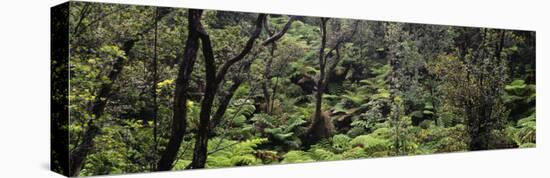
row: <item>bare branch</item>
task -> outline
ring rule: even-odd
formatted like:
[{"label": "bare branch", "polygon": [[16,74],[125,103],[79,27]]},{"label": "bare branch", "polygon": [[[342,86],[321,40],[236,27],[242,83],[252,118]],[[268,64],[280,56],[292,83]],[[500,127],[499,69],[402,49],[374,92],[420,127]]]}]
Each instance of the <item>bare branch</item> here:
[{"label": "bare branch", "polygon": [[255,28],[251,35],[250,36],[242,51],[236,56],[230,59],[226,62],[225,62],[217,73],[216,76],[216,81],[218,82],[222,81],[223,78],[227,72],[230,67],[235,63],[239,61],[245,57],[251,50],[255,42],[255,41],[259,36],[262,30],[262,24],[266,17],[266,14],[259,14],[257,19],[255,23]]},{"label": "bare branch", "polygon": [[287,23],[285,25],[282,30],[275,34],[269,34],[272,36],[270,37],[261,44],[264,46],[265,46],[271,43],[273,43],[282,37],[288,30],[292,24],[298,17],[296,16],[291,16]]}]

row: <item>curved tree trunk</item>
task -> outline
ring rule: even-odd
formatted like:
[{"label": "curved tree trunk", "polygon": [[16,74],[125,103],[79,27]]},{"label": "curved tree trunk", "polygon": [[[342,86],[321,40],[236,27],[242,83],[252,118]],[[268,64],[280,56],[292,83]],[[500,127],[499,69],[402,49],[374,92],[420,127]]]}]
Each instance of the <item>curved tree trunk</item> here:
[{"label": "curved tree trunk", "polygon": [[197,51],[199,47],[199,35],[197,30],[202,14],[202,10],[198,10],[190,9],[188,13],[188,37],[184,51],[183,58],[179,66],[179,70],[177,79],[173,107],[173,113],[171,133],[168,144],[163,152],[159,161],[157,164],[157,170],[162,171],[172,169],[175,160],[185,133],[187,122],[186,118],[187,112],[187,107],[186,103],[188,98],[187,93],[189,82],[195,61],[196,61]]},{"label": "curved tree trunk", "polygon": [[214,56],[209,36],[208,34],[199,22],[198,28],[200,32],[199,37],[201,39],[203,55],[205,60],[206,78],[206,87],[204,97],[201,103],[201,107],[199,123],[199,129],[197,135],[192,162],[186,167],[189,169],[204,168],[207,156],[208,135],[210,132],[210,119],[213,103],[217,93],[219,85],[223,80],[229,69],[232,65],[241,60],[251,51],[256,39],[259,37],[262,27],[263,21],[267,15],[264,14],[259,14],[255,24],[255,28],[241,52],[236,56],[223,63],[219,70],[216,73],[216,68]]},{"label": "curved tree trunk", "polygon": [[[322,139],[331,137],[333,130],[332,122],[331,122],[329,113],[323,113],[322,109],[323,95],[326,87],[327,69],[327,56],[325,52],[327,41],[327,23],[329,19],[325,18],[321,18],[320,30],[321,34],[321,43],[319,51],[319,59],[318,59],[320,70],[319,68],[320,73],[316,82],[315,105],[315,109],[313,117],[311,119],[311,123],[307,131],[303,141],[306,146],[316,143]],[[335,66],[338,63],[334,63]]]}]

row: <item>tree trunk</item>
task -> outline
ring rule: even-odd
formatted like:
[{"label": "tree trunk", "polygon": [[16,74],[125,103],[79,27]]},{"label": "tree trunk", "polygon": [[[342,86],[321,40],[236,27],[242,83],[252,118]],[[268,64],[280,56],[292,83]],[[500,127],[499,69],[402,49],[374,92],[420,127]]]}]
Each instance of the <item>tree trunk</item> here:
[{"label": "tree trunk", "polygon": [[250,52],[256,40],[259,36],[262,28],[263,21],[267,15],[263,14],[259,14],[255,24],[255,28],[241,52],[236,56],[225,62],[220,68],[218,72],[216,72],[216,68],[214,56],[209,36],[208,34],[199,22],[198,28],[199,30],[199,37],[202,43],[202,50],[205,61],[206,77],[206,85],[204,97],[201,103],[201,108],[199,121],[199,125],[192,162],[186,167],[190,169],[204,168],[207,156],[208,135],[210,132],[210,117],[213,104],[219,85],[232,65],[241,60]]},{"label": "tree trunk", "polygon": [[210,128],[210,116],[214,100],[217,90],[219,84],[216,80],[216,66],[213,51],[210,42],[210,37],[206,34],[201,34],[201,36],[203,55],[205,59],[206,79],[206,85],[204,93],[204,97],[201,103],[201,107],[197,137],[195,145],[192,163],[188,167],[192,169],[199,168],[203,168],[206,162],[207,152],[208,136]]},{"label": "tree trunk", "polygon": [[211,125],[210,126],[210,130],[214,129],[216,127],[220,124],[233,96],[234,96],[235,91],[239,88],[242,83],[242,79],[237,79],[232,81],[235,82],[228,88],[226,93],[221,101],[212,119]]},{"label": "tree trunk", "polygon": [[318,78],[316,84],[317,89],[315,95],[316,102],[315,103],[315,110],[313,118],[312,116],[312,121],[307,133],[307,143],[315,143],[321,139],[325,138],[330,137],[330,130],[326,129],[325,130],[325,126],[330,123],[326,123],[326,119],[323,119],[322,114],[322,98],[324,90],[325,72],[326,61],[325,52],[327,37],[327,28],[326,26],[328,19],[324,18],[321,18],[320,31],[321,29],[321,46],[320,46],[318,62],[319,62],[320,70],[319,68],[320,73]]},{"label": "tree trunk", "polygon": [[157,91],[158,75],[158,58],[157,51],[158,31],[158,6],[155,11],[155,27],[154,34],[153,65],[153,78],[152,85],[153,105],[153,120],[154,124],[153,127],[153,133],[155,145],[154,146],[155,152],[156,152],[158,144],[158,136],[157,131],[158,119],[158,107],[157,94],[156,89]]},{"label": "tree trunk", "polygon": [[264,70],[264,82],[262,86],[264,98],[265,107],[264,110],[267,114],[271,114],[272,103],[270,94],[269,93],[269,89],[271,85],[272,75],[272,65],[274,58],[274,52],[276,47],[274,42],[272,45],[270,51],[270,55],[266,61],[265,67]]},{"label": "tree trunk", "polygon": [[[314,117],[313,115],[311,124],[305,136],[305,145],[309,145],[318,142],[319,140],[331,137],[334,131],[334,126],[330,118],[330,113],[323,114],[322,107],[322,103],[323,95],[326,89],[329,77],[329,74],[335,70],[340,60],[340,54],[339,47],[352,39],[356,32],[358,27],[359,21],[356,21],[351,31],[344,31],[337,37],[329,51],[325,54],[325,50],[327,43],[327,26],[328,18],[321,18],[320,30],[321,32],[321,44],[319,52],[319,59],[320,73],[316,85],[317,89],[315,95],[316,99]],[[334,59],[331,65],[327,68],[328,58]],[[335,56],[333,56],[333,52],[336,52]]]},{"label": "tree trunk", "polygon": [[[481,95],[476,97],[477,103],[467,102],[468,104],[466,107],[470,114],[468,116],[468,130],[470,138],[469,147],[470,151],[491,149],[492,131],[501,127],[499,119],[501,119],[498,113],[494,112],[495,107],[498,107],[501,94],[496,90],[493,89],[503,87],[497,82],[482,82],[488,78],[483,72],[480,74],[479,81],[480,90]],[[498,39],[496,39],[494,48],[495,50],[493,56],[492,56],[498,65],[502,60],[501,55],[505,40],[505,30],[500,30],[498,34]],[[490,72],[496,70],[493,65],[487,65],[484,70]]]},{"label": "tree trunk", "polygon": [[190,9],[188,13],[188,36],[184,53],[183,58],[180,64],[178,75],[176,82],[175,96],[174,98],[172,123],[171,134],[169,141],[157,165],[157,170],[162,171],[169,170],[173,167],[173,163],[176,158],[178,152],[181,145],[187,124],[186,118],[187,114],[187,107],[186,103],[188,98],[187,93],[189,82],[195,61],[196,61],[197,51],[199,47],[199,35],[197,30],[200,23],[202,12],[202,10],[198,10]]},{"label": "tree trunk", "polygon": [[393,145],[395,154],[400,156],[401,152],[401,121],[400,123],[401,112],[400,103],[397,103],[396,104],[400,89],[400,74],[401,62],[402,58],[400,54],[402,39],[402,27],[398,24],[389,24],[389,27],[386,28],[387,34],[386,34],[388,50],[388,58],[391,69],[390,79],[389,84],[389,88],[391,105],[391,109],[390,120],[395,133],[395,137]]},{"label": "tree trunk", "polygon": [[265,68],[264,78],[264,82],[262,83],[262,87],[264,98],[265,107],[264,110],[267,114],[271,114],[274,107],[274,101],[277,84],[273,87],[273,93],[269,95],[269,89],[271,86],[271,79],[273,78],[272,71],[272,64],[275,57],[274,53],[276,49],[276,41],[283,37],[290,28],[293,22],[300,17],[295,16],[291,16],[287,22],[280,31],[276,33],[270,29],[268,25],[267,20],[264,21],[264,26],[266,31],[268,32],[269,38],[265,40],[262,44],[264,46],[271,44],[270,52],[270,56],[267,58]]}]

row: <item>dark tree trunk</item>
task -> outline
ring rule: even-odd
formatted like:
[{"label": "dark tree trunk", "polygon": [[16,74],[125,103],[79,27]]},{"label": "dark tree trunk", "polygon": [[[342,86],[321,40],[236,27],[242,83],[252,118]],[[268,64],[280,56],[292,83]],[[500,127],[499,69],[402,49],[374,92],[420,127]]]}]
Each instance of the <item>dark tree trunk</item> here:
[{"label": "dark tree trunk", "polygon": [[199,47],[199,41],[198,24],[199,26],[202,13],[202,10],[198,10],[190,9],[188,13],[188,36],[184,53],[183,58],[180,64],[177,78],[173,108],[173,115],[171,129],[171,135],[168,143],[157,165],[157,170],[162,171],[169,170],[173,167],[173,163],[176,157],[182,142],[187,124],[186,116],[187,114],[187,107],[186,103],[188,98],[187,93],[189,82],[195,61],[196,61],[197,51]]},{"label": "dark tree trunk", "polygon": [[270,40],[268,40],[273,38],[270,36],[274,36],[275,32],[270,29],[269,24],[267,18],[263,23],[265,24],[263,25],[265,30],[271,38],[267,40],[262,43],[265,47],[268,43],[272,43],[272,45],[270,49],[270,56],[267,57],[265,61],[264,72],[264,81],[262,84],[262,88],[264,100],[262,105],[259,105],[264,107],[260,108],[266,113],[270,114],[270,106],[271,102],[270,99],[271,99],[269,91],[270,86],[271,82],[271,71],[272,63],[274,56],[273,56],[276,45],[275,41]]},{"label": "dark tree trunk", "polygon": [[153,65],[153,76],[152,87],[151,91],[153,96],[153,124],[154,122],[153,129],[153,133],[155,145],[154,146],[155,152],[156,152],[158,144],[158,136],[157,132],[158,120],[158,107],[157,94],[156,89],[157,91],[158,75],[158,57],[157,53],[158,31],[158,6],[155,11],[155,22],[154,20],[155,25],[154,34]]},{"label": "dark tree trunk", "polygon": [[212,119],[212,121],[210,127],[211,130],[218,126],[221,122],[226,111],[235,92],[240,86],[242,84],[242,80],[240,79],[236,79],[232,81],[235,82],[228,88],[226,93],[223,98],[220,102],[218,107]]},{"label": "dark tree trunk", "polygon": [[319,77],[317,81],[317,89],[315,97],[316,99],[316,104],[314,116],[314,120],[318,120],[321,116],[321,113],[322,97],[324,89],[324,84],[325,74],[325,67],[326,63],[325,52],[327,33],[327,29],[326,24],[328,20],[329,19],[322,19],[321,26],[321,31],[322,35],[320,51],[319,52],[319,59],[320,73]]},{"label": "dark tree trunk", "polygon": [[274,58],[275,58],[274,53],[276,49],[276,41],[283,37],[290,28],[292,24],[295,20],[300,17],[295,16],[291,16],[287,22],[284,26],[280,31],[276,33],[269,28],[267,20],[264,23],[265,30],[268,32],[269,38],[265,40],[262,44],[264,46],[271,44],[270,52],[270,56],[266,60],[266,64],[264,70],[264,82],[262,83],[262,87],[264,98],[264,103],[265,107],[264,110],[267,114],[271,114],[274,107],[274,100],[277,84],[273,88],[273,92],[271,95],[269,92],[269,88],[271,88],[271,81],[273,77],[272,72],[272,66]]},{"label": "dark tree trunk", "polygon": [[[220,99],[218,108],[217,109],[212,119],[210,126],[210,136],[214,135],[213,130],[215,128],[219,125],[224,117],[226,111],[236,91],[241,85],[244,81],[245,80],[243,77],[239,76],[235,76],[232,80],[233,83],[229,88],[225,89],[226,91],[222,99]],[[252,60],[245,62],[242,66],[241,64],[241,69],[236,72],[243,73],[247,73],[250,71],[250,67],[253,61],[256,57],[256,53],[252,58]]]},{"label": "dark tree trunk", "polygon": [[73,34],[77,35],[79,31],[82,24],[82,22],[90,12],[91,10],[91,4],[86,3],[81,10],[79,15],[79,19],[77,23],[74,28],[73,33]]},{"label": "dark tree trunk", "polygon": [[208,34],[199,22],[198,28],[199,30],[199,37],[202,42],[202,50],[205,61],[206,77],[206,87],[204,97],[201,103],[201,108],[199,121],[199,125],[192,162],[186,167],[190,169],[204,168],[207,156],[208,135],[210,132],[210,117],[213,104],[219,85],[232,65],[241,60],[250,52],[256,40],[259,36],[262,28],[263,21],[267,15],[263,14],[259,14],[255,24],[255,28],[242,51],[236,56],[225,62],[220,68],[218,72],[216,72],[216,68],[214,56],[209,36]]},{"label": "dark tree trunk", "polygon": [[294,21],[300,17],[295,16],[291,16],[287,23],[285,25],[282,30],[275,34],[270,33],[270,37],[261,44],[265,46],[267,45],[275,42],[283,36],[289,29]]},{"label": "dark tree trunk", "polygon": [[[353,37],[357,30],[358,25],[358,21],[355,22],[352,31],[342,33],[333,44],[332,48],[325,54],[325,50],[327,43],[327,26],[328,18],[321,18],[320,30],[321,32],[321,44],[319,52],[319,68],[320,73],[316,83],[315,104],[315,110],[311,124],[305,136],[305,145],[309,145],[318,142],[319,140],[331,137],[334,131],[334,126],[330,118],[330,113],[323,114],[322,107],[322,103],[323,95],[326,89],[329,77],[328,73],[332,73],[338,65],[340,60],[340,53],[339,49],[342,44],[349,41]],[[327,69],[328,59],[331,58],[332,64]]]},{"label": "dark tree trunk", "polygon": [[204,97],[201,103],[201,107],[199,119],[199,126],[194,151],[192,163],[188,167],[192,169],[200,168],[204,168],[206,162],[207,152],[208,136],[210,128],[210,116],[213,105],[214,100],[219,83],[216,81],[216,77],[215,72],[216,68],[214,56],[209,37],[207,34],[203,33],[201,36],[203,55],[205,59],[206,79],[206,85],[204,93]]},{"label": "dark tree trunk", "polygon": [[274,52],[276,47],[274,42],[272,45],[270,51],[270,55],[266,61],[266,62],[264,70],[264,84],[263,82],[262,87],[264,98],[265,106],[264,110],[267,114],[271,114],[272,103],[271,99],[272,99],[270,94],[269,93],[269,88],[271,87],[272,73],[272,65],[274,58]]},{"label": "dark tree trunk", "polygon": [[271,93],[271,98],[269,100],[272,102],[269,105],[270,109],[268,110],[271,112],[273,112],[275,103],[275,97],[277,93],[278,83],[279,85],[279,78],[276,78],[273,88],[272,95]]},{"label": "dark tree trunk", "polygon": [[320,31],[321,29],[321,43],[319,53],[319,58],[320,73],[318,78],[316,84],[317,89],[315,95],[316,102],[315,103],[315,107],[314,116],[312,117],[312,121],[307,133],[307,137],[308,143],[315,143],[321,139],[330,137],[331,134],[329,129],[325,129],[327,124],[326,121],[328,119],[323,119],[322,114],[322,98],[324,91],[324,87],[326,64],[325,50],[326,46],[327,36],[327,28],[326,26],[328,19],[324,18],[321,18]]}]

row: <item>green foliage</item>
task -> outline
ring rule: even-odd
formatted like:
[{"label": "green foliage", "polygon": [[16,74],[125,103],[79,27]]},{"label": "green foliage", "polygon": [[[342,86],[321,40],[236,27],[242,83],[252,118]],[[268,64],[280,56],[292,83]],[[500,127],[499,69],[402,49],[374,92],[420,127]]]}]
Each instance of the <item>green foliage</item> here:
[{"label": "green foliage", "polygon": [[302,144],[296,132],[300,132],[300,126],[307,122],[301,117],[291,117],[285,116],[281,118],[277,118],[266,114],[255,114],[251,121],[253,121],[256,128],[261,129],[261,131],[265,133],[270,140],[274,142],[281,143],[283,147],[297,148]]},{"label": "green foliage", "polygon": [[126,172],[140,172],[149,170],[150,163],[156,155],[151,149],[151,146],[153,142],[152,137],[150,137],[152,130],[148,129],[144,130],[145,125],[138,121],[126,121],[120,125],[115,125],[103,128],[103,135],[96,138],[96,146],[100,151],[94,153],[89,156],[89,160],[84,166],[81,173],[83,175],[118,174]]},{"label": "green foliage", "polygon": [[307,152],[301,151],[288,151],[283,157],[283,161],[282,159],[281,163],[298,163],[311,162],[315,161],[314,159],[309,156]]},{"label": "green foliage", "polygon": [[515,126],[508,126],[507,131],[508,135],[518,146],[522,148],[529,147],[535,147],[536,139],[536,120],[534,112],[533,114],[525,118],[520,119]]},{"label": "green foliage", "polygon": [[[315,143],[308,143],[308,134],[316,104],[316,89],[320,71],[318,60],[321,38],[318,17],[299,17],[276,43],[271,54],[272,45],[261,45],[261,41],[269,38],[266,25],[272,33],[280,31],[289,19],[287,15],[268,15],[266,24],[248,54],[234,65],[222,79],[211,109],[213,114],[219,108],[221,99],[229,93],[224,89],[242,79],[218,125],[210,130],[206,167],[211,168],[253,165],[306,162],[454,152],[482,149],[536,147],[535,33],[506,30],[367,21],[361,21],[352,37],[340,45],[337,51],[333,48],[340,38],[347,36],[355,21],[344,19],[329,19],[327,27],[327,67],[331,66],[337,54],[341,58],[334,71],[328,71],[326,75],[335,75],[338,81],[330,76],[322,98],[321,109],[327,112],[334,127],[335,133]],[[85,2],[73,2],[75,6],[70,11],[70,84],[69,98],[70,126],[69,150],[74,150],[81,142],[91,120],[101,127],[93,149],[88,155],[80,176],[154,171],[171,135],[176,85],[188,34],[188,9],[173,9],[152,28],[156,9],[148,6],[129,6],[114,4],[93,4],[84,12]],[[256,14],[204,10],[201,21],[211,40],[216,66],[221,66],[241,52],[250,36]],[[186,131],[172,170],[183,170],[192,162],[199,123],[199,118],[206,85],[202,46],[200,45],[185,94],[187,99]],[[123,69],[117,78],[111,82],[110,75],[117,60],[124,61]],[[107,101],[100,117],[94,115],[94,101]],[[108,98],[97,98],[107,84],[111,84]],[[135,39],[131,50],[125,51],[127,39]],[[243,71],[246,62],[250,62],[250,70]],[[489,147],[475,147],[476,141]]]},{"label": "green foliage", "polygon": [[424,154],[439,153],[458,152],[462,151],[466,151],[468,146],[467,143],[465,126],[460,124],[453,127],[448,127],[446,128],[434,125],[434,124],[429,122],[425,122],[428,126],[425,128],[420,129],[415,132],[419,142],[421,143],[419,147],[420,152]]},{"label": "green foliage", "polygon": [[212,139],[210,143],[220,143],[218,144],[209,144],[209,149],[212,154],[210,154],[207,160],[207,166],[212,168],[219,167],[241,166],[248,165],[254,165],[261,164],[261,160],[255,157],[256,152],[255,148],[261,144],[266,143],[268,139],[262,138],[256,138],[240,142],[228,140]]},{"label": "green foliage", "polygon": [[388,156],[391,143],[388,139],[380,138],[379,136],[375,135],[361,135],[351,140],[350,144],[354,147],[360,147],[365,151],[365,155],[369,157],[375,157]]},{"label": "green foliage", "polygon": [[309,151],[310,154],[312,159],[319,161],[326,161],[337,160],[341,160],[342,158],[342,156],[326,150],[322,149],[314,149]]},{"label": "green foliage", "polygon": [[506,104],[511,110],[510,116],[512,120],[518,120],[527,117],[535,112],[536,96],[536,86],[533,84],[526,84],[524,80],[514,80],[509,84],[505,86],[506,93],[503,98]]},{"label": "green foliage", "polygon": [[510,114],[510,119],[517,122],[508,124],[506,131],[506,135],[518,146],[522,148],[535,147],[536,139],[536,106],[535,108],[536,100],[535,102],[536,95],[536,86],[533,84],[526,84],[524,80],[514,80],[509,84],[505,86],[506,95],[504,95],[504,101],[509,108],[511,109]]},{"label": "green foliage", "polygon": [[334,152],[340,153],[351,148],[350,140],[352,139],[347,136],[348,135],[343,134],[340,134],[333,136],[332,141],[332,148],[336,151]]}]

